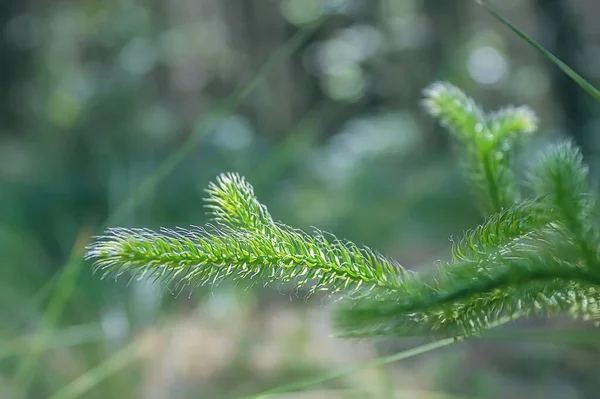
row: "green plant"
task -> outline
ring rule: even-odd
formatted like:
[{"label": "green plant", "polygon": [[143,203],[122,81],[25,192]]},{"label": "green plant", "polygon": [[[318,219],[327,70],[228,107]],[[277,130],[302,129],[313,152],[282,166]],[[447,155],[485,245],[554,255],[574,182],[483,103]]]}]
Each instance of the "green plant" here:
[{"label": "green plant", "polygon": [[588,181],[588,171],[577,148],[566,142],[549,147],[531,167],[523,182],[518,179],[513,162],[519,146],[536,130],[537,120],[532,110],[526,107],[509,107],[489,115],[456,87],[447,83],[435,83],[425,90],[424,107],[451,132],[467,179],[486,220],[453,246],[451,261],[441,263],[435,270],[418,274],[406,270],[397,263],[368,248],[358,246],[317,230],[309,234],[274,221],[265,207],[256,199],[251,185],[235,173],[222,174],[208,188],[207,204],[213,216],[212,223],[202,228],[152,231],[144,229],[112,228],[89,247],[87,255],[106,276],[127,273],[146,275],[178,284],[216,284],[227,277],[253,284],[281,282],[308,289],[308,294],[318,290],[340,295],[340,301],[334,306],[333,317],[340,335],[354,337],[429,334],[456,337],[478,333],[505,319],[528,315],[568,312],[577,317],[596,318],[600,313],[600,270],[597,227],[592,223],[596,199]]}]

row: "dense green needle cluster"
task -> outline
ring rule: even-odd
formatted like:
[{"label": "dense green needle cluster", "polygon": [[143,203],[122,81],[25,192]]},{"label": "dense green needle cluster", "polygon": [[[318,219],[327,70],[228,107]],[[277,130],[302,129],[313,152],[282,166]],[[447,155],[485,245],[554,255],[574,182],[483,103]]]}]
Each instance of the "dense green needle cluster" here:
[{"label": "dense green needle cluster", "polygon": [[453,134],[464,170],[480,207],[487,216],[500,211],[520,199],[519,189],[511,165],[516,147],[529,135],[535,131],[537,126],[537,118],[529,107],[510,107],[486,116],[478,105],[455,86],[442,83],[435,83],[425,90],[424,106],[430,114],[438,118],[442,125]]},{"label": "dense green needle cluster", "polygon": [[392,336],[423,334],[458,336],[481,332],[502,318],[536,314],[547,315],[564,312],[583,318],[600,319],[600,237],[595,222],[596,196],[589,183],[588,173],[578,149],[566,141],[547,149],[529,169],[525,181],[518,181],[513,162],[520,145],[536,130],[537,120],[532,110],[526,107],[509,107],[488,115],[458,88],[446,83],[436,83],[425,90],[424,108],[452,133],[464,172],[486,220],[453,245],[451,261],[443,263],[431,271],[419,274],[406,271],[398,264],[369,249],[318,231],[308,234],[274,221],[265,207],[256,199],[252,187],[237,174],[222,174],[208,188],[207,205],[213,216],[212,223],[201,228],[152,231],[141,229],[112,228],[88,248],[87,257],[94,260],[95,267],[108,275],[131,274],[147,275],[179,284],[216,284],[227,277],[251,284],[288,283],[294,286],[340,294],[341,300],[334,307],[333,316],[340,335],[358,337],[379,335]]},{"label": "dense green needle cluster", "polygon": [[311,235],[273,221],[264,205],[260,204],[254,196],[253,189],[243,178],[235,174],[228,173],[217,176],[217,181],[209,186],[207,202],[213,216],[213,223],[201,228],[171,230],[165,229],[155,232],[144,229],[109,229],[106,235],[90,246],[87,256],[94,259],[96,267],[110,275],[132,272],[182,284],[215,284],[227,277],[251,283],[267,284],[277,282],[292,283],[299,287],[309,287],[310,291],[323,290],[334,292],[349,289],[357,290],[364,285],[393,291],[402,285],[404,271],[394,262],[367,248],[358,246],[350,242],[343,242],[318,230]]}]

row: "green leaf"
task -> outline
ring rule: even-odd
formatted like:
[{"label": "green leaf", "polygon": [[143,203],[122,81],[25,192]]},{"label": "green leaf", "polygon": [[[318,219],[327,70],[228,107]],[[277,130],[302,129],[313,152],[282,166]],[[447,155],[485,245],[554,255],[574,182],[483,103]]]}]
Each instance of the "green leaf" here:
[{"label": "green leaf", "polygon": [[210,209],[214,219],[217,222],[233,228],[258,229],[262,229],[273,225],[273,221],[265,206],[259,203],[255,196],[253,187],[242,177],[233,173],[226,173],[218,176],[215,183],[211,182],[206,191],[209,195],[205,200],[207,204],[206,207]]},{"label": "green leaf", "polygon": [[461,165],[481,210],[487,215],[500,212],[520,200],[520,191],[513,170],[513,155],[519,143],[537,129],[537,119],[532,110],[527,107],[510,107],[486,116],[481,108],[470,98],[458,88],[451,84],[443,82],[436,82],[424,90],[423,104],[428,113],[437,118],[443,126],[451,132],[456,142]]},{"label": "green leaf", "polygon": [[460,261],[477,259],[487,256],[488,252],[496,248],[501,248],[511,244],[515,240],[537,231],[543,228],[556,219],[554,212],[534,199],[528,199],[512,206],[492,216],[482,224],[476,228],[467,232],[462,239],[453,245],[452,250],[453,260]]},{"label": "green leaf", "polygon": [[576,262],[577,252],[573,245],[558,234],[552,239],[549,235],[536,234],[513,246],[490,252],[488,257],[442,265],[436,271],[420,275],[407,283],[403,291],[397,292],[366,295],[358,300],[343,301],[334,311],[334,323],[341,335],[347,337],[392,336],[405,336],[427,334],[438,336],[469,336],[481,333],[502,318],[515,318],[527,315],[550,315],[562,312],[568,312],[577,317],[598,319],[600,315],[600,275],[596,270],[579,268]]},{"label": "green leaf", "polygon": [[597,226],[593,221],[592,211],[597,201],[596,196],[591,189],[588,176],[589,172],[587,167],[583,163],[583,158],[580,150],[569,142],[553,146],[544,153],[531,172],[529,179],[534,192],[541,196],[545,196],[545,206],[555,211],[560,216],[557,220],[567,231],[568,237],[578,245],[583,259],[589,267],[597,267],[600,259],[598,248],[600,237]]},{"label": "green leaf", "polygon": [[504,320],[527,315],[549,315],[566,311],[575,316],[600,320],[600,239],[592,212],[596,202],[580,152],[569,142],[550,147],[531,170],[528,183],[534,196],[521,200],[521,185],[512,169],[512,159],[517,147],[538,127],[535,115],[528,107],[509,107],[488,115],[457,87],[447,83],[435,83],[425,91],[424,106],[453,134],[468,179],[488,216],[484,223],[467,233],[453,248],[451,261],[442,263],[432,271],[417,274],[404,270],[399,264],[366,247],[361,247],[317,230],[310,234],[274,221],[265,206],[258,201],[250,184],[235,173],[222,174],[209,186],[207,202],[213,216],[212,223],[203,228],[150,230],[113,228],[89,246],[86,256],[107,275],[134,274],[145,275],[182,285],[216,284],[225,279],[241,280],[249,284],[287,283],[294,287],[342,294],[342,300],[334,311],[334,320],[340,335],[349,337],[425,335],[460,337],[478,334]]},{"label": "green leaf", "polygon": [[532,38],[513,24],[490,5],[488,1],[484,0],[475,0],[475,2],[483,7],[495,18],[500,22],[509,28],[557,66],[583,89],[597,101],[600,101],[600,91],[592,84],[553,54]]},{"label": "green leaf", "polygon": [[252,186],[237,174],[229,173],[218,176],[216,182],[209,185],[207,201],[213,214],[215,225],[208,225],[203,228],[177,229],[162,229],[157,232],[145,229],[112,228],[88,247],[87,258],[93,259],[96,267],[107,275],[120,275],[127,272],[150,277],[179,285],[191,285],[216,284],[225,279],[243,280],[250,285],[258,283],[267,284],[277,282],[291,283],[297,287],[310,287],[309,293],[319,290],[333,293],[342,290],[357,290],[363,285],[393,289],[399,286],[403,269],[396,263],[365,247],[360,247],[350,242],[343,242],[334,236],[325,234],[317,230],[311,235],[273,221],[266,208],[256,199]]}]

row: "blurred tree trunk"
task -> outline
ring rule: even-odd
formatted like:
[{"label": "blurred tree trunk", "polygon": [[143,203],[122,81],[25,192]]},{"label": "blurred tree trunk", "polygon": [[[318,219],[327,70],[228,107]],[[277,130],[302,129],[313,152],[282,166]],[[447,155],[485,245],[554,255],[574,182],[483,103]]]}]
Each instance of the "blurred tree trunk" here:
[{"label": "blurred tree trunk", "polygon": [[[16,16],[23,12],[27,9],[27,1],[0,1],[0,27],[2,27],[0,39],[0,134],[6,133],[6,129],[11,130],[18,122],[18,116],[15,112],[11,99],[14,92],[14,86],[24,75],[27,56],[27,52],[18,46],[15,41],[20,36],[27,33],[22,31],[26,26],[17,26],[10,24]],[[16,28],[19,28],[19,32],[16,32]]]},{"label": "blurred tree trunk", "polygon": [[[323,140],[337,132],[345,122],[377,104],[377,99],[370,96],[356,103],[349,104],[337,102],[328,98],[322,91],[320,78],[306,68],[307,58],[314,56],[314,52],[308,53],[321,43],[329,39],[340,29],[346,28],[349,22],[359,22],[371,24],[378,1],[364,4],[364,13],[351,19],[343,15],[328,15],[325,20],[298,49],[285,59],[278,60],[277,64],[252,94],[250,100],[243,106],[243,112],[250,115],[264,136],[269,136],[275,140],[283,139],[305,115],[318,112],[321,129],[318,136]],[[224,8],[227,12],[227,24],[231,29],[240,50],[246,54],[251,66],[249,70],[255,73],[261,68],[265,61],[301,29],[285,19],[277,2],[271,3],[265,9],[265,2],[261,0],[248,0],[242,3],[236,0],[226,0]]]},{"label": "blurred tree trunk", "polygon": [[[446,79],[450,76],[457,75],[453,69],[455,66],[452,61],[452,56],[460,44],[459,42],[461,35],[462,27],[467,26],[465,20],[467,14],[464,2],[441,1],[437,0],[425,0],[423,3],[423,9],[427,15],[431,22],[432,32],[432,39],[427,50],[427,66],[429,67],[428,76],[430,80],[432,76],[436,79]],[[448,151],[449,145],[449,137],[447,133],[435,124],[436,128],[426,130],[432,133],[428,138],[428,143],[434,150],[444,152]],[[430,123],[434,123],[431,118],[427,118]],[[423,87],[417,89],[421,91]],[[425,82],[426,85],[431,82]]]},{"label": "blurred tree trunk", "polygon": [[431,21],[432,33],[432,40],[428,50],[430,61],[430,66],[433,70],[431,75],[437,75],[439,79],[449,75],[452,71],[445,70],[453,67],[451,60],[451,56],[456,50],[459,44],[456,40],[460,38],[461,27],[466,25],[465,16],[467,15],[465,6],[461,3],[435,0],[425,0],[423,4],[424,10]]},{"label": "blurred tree trunk", "polygon": [[[280,58],[265,77],[263,82],[254,90],[241,108],[243,113],[252,118],[262,135],[275,138],[285,133],[302,114],[307,95],[307,89],[312,87],[310,80],[303,68],[298,67],[296,55],[300,53],[303,49],[299,49],[290,57]],[[249,79],[261,69],[269,58],[278,51],[297,30],[287,22],[280,11],[279,2],[265,2],[261,0],[246,0],[242,2],[234,0],[227,0],[222,3],[224,14],[238,50],[243,52],[248,63]]]},{"label": "blurred tree trunk", "polygon": [[[543,30],[539,35],[544,46],[561,60],[576,70],[581,70],[580,63],[583,44],[579,27],[574,14],[567,1],[563,0],[535,0],[534,4],[539,16],[539,25]],[[550,71],[552,82],[551,86],[564,113],[564,128],[581,148],[584,156],[588,156],[590,152],[590,141],[585,135],[585,125],[590,119],[592,112],[592,107],[597,106],[591,97],[579,87],[576,83],[557,67],[546,62]]]}]

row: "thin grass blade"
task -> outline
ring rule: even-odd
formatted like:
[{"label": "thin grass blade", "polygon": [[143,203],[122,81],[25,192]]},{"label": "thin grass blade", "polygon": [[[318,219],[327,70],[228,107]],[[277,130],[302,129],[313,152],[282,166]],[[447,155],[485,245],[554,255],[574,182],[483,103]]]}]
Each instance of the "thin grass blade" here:
[{"label": "thin grass blade", "polygon": [[497,11],[485,0],[475,0],[476,3],[480,5],[489,13],[502,24],[506,26],[514,32],[556,65],[591,96],[596,100],[600,102],[600,90],[579,74],[531,37],[512,23],[505,17]]}]

